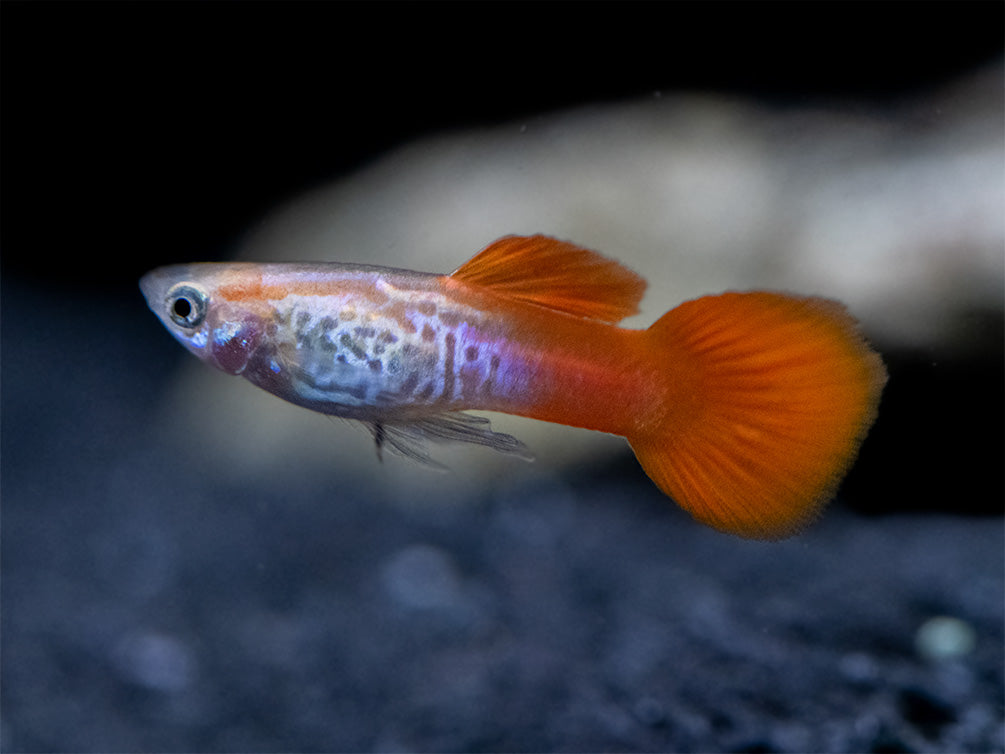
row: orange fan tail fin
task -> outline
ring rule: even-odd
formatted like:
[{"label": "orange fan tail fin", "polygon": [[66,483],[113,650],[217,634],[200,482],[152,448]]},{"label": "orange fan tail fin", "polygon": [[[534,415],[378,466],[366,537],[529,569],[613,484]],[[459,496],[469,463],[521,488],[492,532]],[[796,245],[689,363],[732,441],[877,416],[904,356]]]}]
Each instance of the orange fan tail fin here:
[{"label": "orange fan tail fin", "polygon": [[881,360],[860,335],[855,321],[840,304],[828,300],[762,292],[714,295],[685,303],[662,317],[649,330],[655,357],[666,363],[665,403],[628,438],[647,474],[695,518],[718,529],[748,537],[774,539],[792,535],[813,519],[834,492],[874,419],[886,373]]},{"label": "orange fan tail fin", "polygon": [[614,323],[636,313],[646,286],[644,279],[619,263],[587,249],[543,235],[529,236],[507,236],[493,243],[455,271],[450,277],[466,284],[488,288],[499,295],[585,318]]}]

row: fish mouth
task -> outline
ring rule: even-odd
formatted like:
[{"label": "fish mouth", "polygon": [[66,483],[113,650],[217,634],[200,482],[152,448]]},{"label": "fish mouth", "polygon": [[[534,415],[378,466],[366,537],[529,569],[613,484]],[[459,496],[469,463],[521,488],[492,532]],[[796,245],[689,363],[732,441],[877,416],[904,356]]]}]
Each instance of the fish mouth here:
[{"label": "fish mouth", "polygon": [[156,275],[157,271],[153,271],[142,276],[139,282],[139,286],[142,293],[149,307],[153,308],[154,295],[157,284]]}]

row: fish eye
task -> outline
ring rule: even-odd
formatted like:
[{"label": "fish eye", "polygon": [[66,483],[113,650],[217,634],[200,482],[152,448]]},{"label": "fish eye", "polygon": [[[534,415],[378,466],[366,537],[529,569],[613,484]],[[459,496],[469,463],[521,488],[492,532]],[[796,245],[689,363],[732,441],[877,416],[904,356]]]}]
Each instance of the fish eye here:
[{"label": "fish eye", "polygon": [[172,287],[168,292],[166,298],[166,305],[168,313],[173,322],[181,327],[189,329],[197,327],[204,319],[206,315],[208,302],[208,295],[202,290],[186,283],[181,283]]}]

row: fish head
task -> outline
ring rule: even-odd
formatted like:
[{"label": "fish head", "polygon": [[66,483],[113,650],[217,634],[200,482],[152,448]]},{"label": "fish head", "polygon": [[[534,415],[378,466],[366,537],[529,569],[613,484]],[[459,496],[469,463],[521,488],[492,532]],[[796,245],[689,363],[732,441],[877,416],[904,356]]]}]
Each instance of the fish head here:
[{"label": "fish head", "polygon": [[220,294],[227,275],[232,275],[234,266],[206,263],[162,267],[146,274],[140,279],[140,288],[150,308],[169,332],[187,349],[197,357],[230,374],[240,374],[259,345],[263,328],[261,314],[254,307],[233,302]]}]

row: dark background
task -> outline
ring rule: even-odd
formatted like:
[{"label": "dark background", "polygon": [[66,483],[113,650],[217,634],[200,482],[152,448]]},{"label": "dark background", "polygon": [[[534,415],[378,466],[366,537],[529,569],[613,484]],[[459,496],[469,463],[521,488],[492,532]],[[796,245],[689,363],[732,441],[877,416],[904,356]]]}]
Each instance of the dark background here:
[{"label": "dark background", "polygon": [[154,263],[176,260],[181,248],[192,258],[216,258],[241,232],[280,200],[332,179],[399,144],[447,129],[485,125],[591,102],[646,96],[655,91],[718,91],[789,105],[838,100],[885,103],[951,80],[1002,54],[1001,7],[997,3],[838,4],[571,4],[131,3],[3,3],[4,270],[43,278],[118,286],[134,280]]},{"label": "dark background", "polygon": [[[957,360],[880,343],[892,373],[879,420],[815,547],[783,544],[777,556],[702,532],[686,542],[665,531],[659,505],[618,468],[574,470],[575,520],[553,524],[568,556],[517,590],[510,556],[500,556],[484,508],[413,520],[373,503],[371,490],[352,491],[337,512],[305,483],[295,515],[282,514],[287,503],[184,478],[142,432],[157,395],[185,354],[161,334],[139,299],[136,279],[161,263],[228,257],[246,229],[277,203],[329,181],[416,137],[592,103],[683,90],[737,93],[782,107],[838,101],[865,108],[910,97],[1002,58],[1003,5],[999,3],[793,4],[519,4],[25,3],[0,4],[2,364],[3,596],[2,743],[4,750],[479,748],[721,748],[778,750],[821,745],[822,738],[785,737],[793,721],[835,713],[834,747],[915,750],[951,739],[977,747],[982,738],[943,738],[965,728],[967,704],[1001,715],[1001,648],[972,656],[983,665],[967,693],[951,694],[904,660],[887,688],[866,662],[854,683],[879,722],[855,739],[855,696],[831,703],[813,692],[836,670],[823,654],[766,709],[724,691],[720,722],[714,721],[716,678],[768,675],[788,662],[709,637],[700,625],[671,648],[689,681],[616,683],[588,664],[603,643],[581,626],[600,610],[639,610],[632,567],[660,570],[662,546],[671,541],[684,563],[716,562],[704,577],[719,587],[679,586],[675,632],[706,604],[755,597],[757,605],[777,602],[770,568],[815,574],[835,596],[800,619],[792,657],[813,638],[840,645],[865,613],[886,649],[927,614],[964,612],[992,644],[1001,639],[1000,598],[959,607],[968,551],[1000,572],[1003,435],[1002,312],[980,313],[981,348]],[[470,583],[508,583],[494,619],[510,642],[489,630],[491,649],[427,667],[423,659],[459,649],[434,614],[379,629],[380,607],[365,587],[383,552],[414,540],[433,541]],[[345,652],[349,676],[335,682],[300,654],[265,671],[229,657],[231,631],[264,615],[284,615],[302,631],[341,632],[334,648],[319,639],[313,651]],[[166,698],[131,662],[128,623],[121,610],[184,640],[200,669],[194,695]],[[490,666],[492,724],[482,724],[478,693],[428,702],[458,725],[423,723],[430,711],[395,697],[396,672],[414,660],[417,674]],[[159,542],[158,526],[173,532],[172,579],[160,602],[121,583]],[[912,543],[918,559],[946,557],[944,569],[904,557],[903,586],[853,536],[863,529]],[[871,602],[843,602],[828,554],[850,567],[851,584],[874,579]],[[785,578],[781,617],[764,607],[764,629],[791,622],[808,587]],[[882,605],[891,593],[922,594],[934,572],[947,582],[898,612]],[[307,585],[344,605],[304,608]],[[608,701],[635,722],[605,727]],[[596,501],[599,489],[630,501],[624,509]],[[708,618],[720,631],[736,631],[745,621]],[[894,513],[921,514],[898,531]],[[736,575],[739,566],[757,572],[749,586]],[[698,697],[686,715],[671,700]],[[565,716],[539,717],[560,699]],[[851,615],[849,627],[826,622]]]}]

